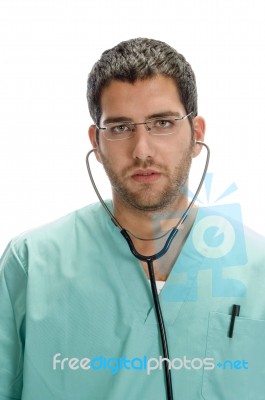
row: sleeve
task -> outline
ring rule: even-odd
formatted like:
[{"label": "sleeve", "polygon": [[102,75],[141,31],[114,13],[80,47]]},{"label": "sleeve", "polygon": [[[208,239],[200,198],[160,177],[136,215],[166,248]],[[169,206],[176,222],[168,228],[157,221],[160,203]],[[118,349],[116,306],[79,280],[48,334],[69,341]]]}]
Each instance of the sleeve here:
[{"label": "sleeve", "polygon": [[0,260],[0,400],[14,400],[21,399],[23,383],[23,358],[25,338],[25,322],[26,296],[27,276],[25,267],[18,256],[11,241]]}]

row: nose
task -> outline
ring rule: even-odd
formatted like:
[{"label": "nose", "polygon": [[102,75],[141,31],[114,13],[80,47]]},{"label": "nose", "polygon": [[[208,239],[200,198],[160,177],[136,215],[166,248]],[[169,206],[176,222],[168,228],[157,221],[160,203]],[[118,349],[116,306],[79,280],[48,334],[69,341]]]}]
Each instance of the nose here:
[{"label": "nose", "polygon": [[150,135],[148,125],[144,124],[140,124],[134,127],[135,130],[134,135],[132,139],[133,143],[133,150],[132,155],[134,159],[138,159],[142,161],[145,161],[153,159],[155,154],[155,150],[154,141],[152,135]]}]

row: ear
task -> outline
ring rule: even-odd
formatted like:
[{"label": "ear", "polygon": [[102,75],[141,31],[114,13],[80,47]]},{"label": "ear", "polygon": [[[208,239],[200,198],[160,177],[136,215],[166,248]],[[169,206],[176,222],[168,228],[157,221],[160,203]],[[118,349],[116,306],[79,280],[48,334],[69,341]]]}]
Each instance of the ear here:
[{"label": "ear", "polygon": [[96,152],[95,150],[95,154],[97,159],[101,164],[101,159],[99,149],[99,143],[97,142],[96,133],[96,129],[97,131],[96,125],[92,125],[89,127],[88,134],[89,138],[93,148],[98,150]]},{"label": "ear", "polygon": [[193,154],[193,157],[195,157],[199,155],[201,151],[202,146],[201,146],[198,144],[196,144],[196,141],[201,141],[203,142],[204,140],[206,128],[205,120],[200,116],[196,116],[193,120],[194,137],[195,143]]}]

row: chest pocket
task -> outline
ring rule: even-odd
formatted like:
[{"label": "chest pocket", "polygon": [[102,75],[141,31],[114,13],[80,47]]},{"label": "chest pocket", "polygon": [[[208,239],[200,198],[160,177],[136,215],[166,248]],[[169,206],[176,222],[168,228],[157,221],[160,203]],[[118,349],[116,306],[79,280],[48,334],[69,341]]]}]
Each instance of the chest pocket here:
[{"label": "chest pocket", "polygon": [[265,320],[253,320],[241,317],[236,317],[233,336],[232,338],[227,337],[231,319],[230,315],[218,313],[210,313],[206,347],[206,357],[214,358],[215,369],[209,370],[204,370],[203,376],[202,393],[202,398],[206,400],[265,400]]}]

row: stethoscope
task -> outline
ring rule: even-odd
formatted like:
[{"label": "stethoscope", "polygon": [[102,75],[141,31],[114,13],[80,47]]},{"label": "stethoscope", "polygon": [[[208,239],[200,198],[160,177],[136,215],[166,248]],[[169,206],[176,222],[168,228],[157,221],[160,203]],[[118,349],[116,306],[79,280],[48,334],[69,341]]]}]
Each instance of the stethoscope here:
[{"label": "stethoscope", "polygon": [[[148,256],[144,256],[137,251],[128,232],[119,223],[107,206],[101,196],[98,190],[92,175],[89,161],[89,157],[93,152],[98,151],[95,147],[86,154],[86,164],[91,183],[100,202],[114,224],[115,226],[119,228],[121,233],[127,242],[132,253],[138,260],[143,261],[147,263],[155,309],[158,322],[164,358],[170,359],[169,355],[167,339],[166,333],[156,285],[153,265],[153,261],[158,259],[165,255],[169,248],[180,227],[184,222],[200,191],[204,181],[208,168],[210,156],[210,148],[203,142],[197,140],[195,144],[199,144],[205,147],[207,151],[205,165],[201,179],[197,189],[191,201],[177,224],[172,229],[162,249],[158,253]],[[167,398],[169,400],[173,400],[173,395],[171,375],[171,371],[169,367],[169,363],[164,363],[164,368],[166,380]]]}]

